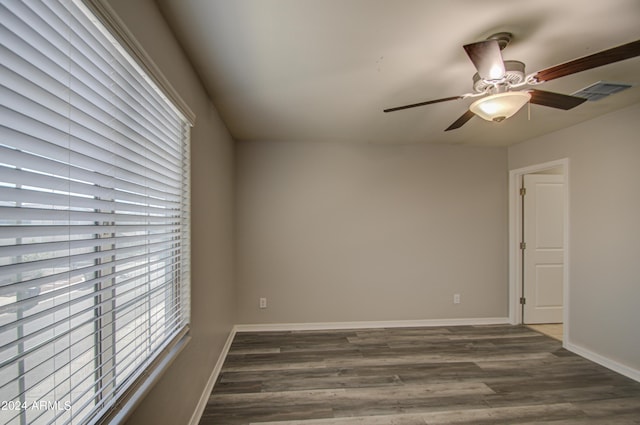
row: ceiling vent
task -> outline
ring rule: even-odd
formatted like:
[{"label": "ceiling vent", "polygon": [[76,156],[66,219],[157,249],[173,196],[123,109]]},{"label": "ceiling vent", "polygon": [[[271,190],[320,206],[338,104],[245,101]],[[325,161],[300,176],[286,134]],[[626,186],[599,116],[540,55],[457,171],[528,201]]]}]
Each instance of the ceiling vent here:
[{"label": "ceiling vent", "polygon": [[592,85],[578,91],[572,94],[574,96],[585,98],[590,101],[595,101],[600,100],[611,95],[632,87],[634,84],[600,81]]}]

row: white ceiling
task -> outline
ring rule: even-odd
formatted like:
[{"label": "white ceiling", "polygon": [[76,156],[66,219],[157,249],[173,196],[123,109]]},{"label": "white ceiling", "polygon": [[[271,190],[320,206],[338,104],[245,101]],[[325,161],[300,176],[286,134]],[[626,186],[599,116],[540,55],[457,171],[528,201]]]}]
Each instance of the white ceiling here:
[{"label": "white ceiling", "polygon": [[189,56],[235,140],[271,140],[370,143],[436,143],[504,146],[557,130],[640,101],[640,57],[561,78],[536,88],[570,94],[599,80],[638,83],[635,87],[597,102],[586,102],[569,112],[531,104],[529,121],[526,107],[515,116],[501,123],[491,123],[475,117],[460,129],[444,133],[444,129],[466,111],[472,100],[464,99],[385,114],[383,108],[469,93],[475,69],[462,48],[463,44],[479,41],[496,32],[507,31],[514,35],[513,42],[502,52],[505,60],[524,61],[528,73],[640,38],[640,0],[586,1],[582,0],[168,0],[156,0]]}]

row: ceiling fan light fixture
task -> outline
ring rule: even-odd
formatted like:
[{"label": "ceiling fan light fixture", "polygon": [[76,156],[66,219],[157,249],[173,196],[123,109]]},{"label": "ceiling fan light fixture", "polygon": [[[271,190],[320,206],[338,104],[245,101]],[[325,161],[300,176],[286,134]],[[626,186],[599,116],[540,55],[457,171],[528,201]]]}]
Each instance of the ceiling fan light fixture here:
[{"label": "ceiling fan light fixture", "polygon": [[512,116],[520,110],[530,100],[531,96],[528,92],[520,91],[514,91],[495,94],[482,98],[474,102],[470,105],[469,110],[480,117],[488,121],[500,122]]}]

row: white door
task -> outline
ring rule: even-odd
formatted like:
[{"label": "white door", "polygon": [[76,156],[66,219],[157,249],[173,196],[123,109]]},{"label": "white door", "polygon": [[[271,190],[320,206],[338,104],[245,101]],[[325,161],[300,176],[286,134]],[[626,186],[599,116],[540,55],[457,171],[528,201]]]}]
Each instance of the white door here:
[{"label": "white door", "polygon": [[564,175],[529,174],[522,177],[525,190],[523,205],[523,235],[525,244],[523,258],[523,291],[524,297],[523,322],[528,324],[545,323],[561,323],[563,319],[564,237]]}]

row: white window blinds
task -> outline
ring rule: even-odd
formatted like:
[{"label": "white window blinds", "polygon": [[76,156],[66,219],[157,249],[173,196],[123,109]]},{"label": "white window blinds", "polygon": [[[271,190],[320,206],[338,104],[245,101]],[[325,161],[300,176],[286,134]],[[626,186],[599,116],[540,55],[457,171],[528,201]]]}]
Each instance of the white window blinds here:
[{"label": "white window blinds", "polygon": [[81,424],[97,422],[175,341],[186,333],[189,319],[189,123],[80,2],[0,0],[0,299],[0,424]]}]

